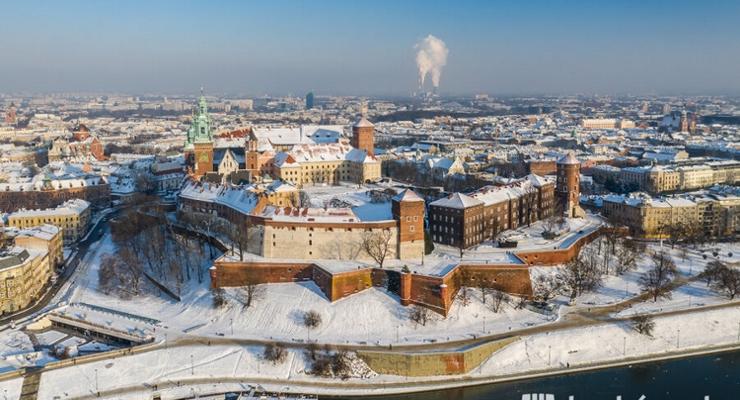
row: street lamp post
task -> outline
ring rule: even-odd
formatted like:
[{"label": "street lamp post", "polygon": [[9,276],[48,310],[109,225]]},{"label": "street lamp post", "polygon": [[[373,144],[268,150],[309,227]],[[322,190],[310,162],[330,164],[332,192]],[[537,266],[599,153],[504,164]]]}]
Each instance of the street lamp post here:
[{"label": "street lamp post", "polygon": [[95,379],[96,393],[99,394],[98,376],[98,370],[96,367],[95,372]]},{"label": "street lamp post", "polygon": [[194,375],[194,365],[193,356],[191,353],[190,357],[191,361],[191,376]]},{"label": "street lamp post", "polygon": [[233,324],[233,318],[230,318],[230,319],[231,335],[233,336],[234,335]]},{"label": "street lamp post", "polygon": [[677,335],[676,344],[677,350],[680,346],[680,328],[677,328]]}]

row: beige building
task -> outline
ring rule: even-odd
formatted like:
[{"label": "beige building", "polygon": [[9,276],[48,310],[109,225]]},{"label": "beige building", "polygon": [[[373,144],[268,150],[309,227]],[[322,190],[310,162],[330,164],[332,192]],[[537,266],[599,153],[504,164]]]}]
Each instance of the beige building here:
[{"label": "beige building", "polygon": [[259,195],[266,196],[268,204],[281,207],[298,205],[300,200],[300,191],[294,186],[288,183],[277,180],[277,181],[257,183],[248,186],[244,189]]},{"label": "beige building", "polygon": [[634,128],[635,124],[633,121],[625,119],[603,118],[596,118],[592,119],[581,119],[581,126],[586,129],[625,129]]},{"label": "beige building", "polygon": [[52,274],[52,270],[48,253],[43,250],[30,249],[15,247],[0,256],[0,310],[3,314],[15,312],[26,307],[41,296],[44,289],[50,281]]},{"label": "beige building", "polygon": [[80,199],[72,199],[55,208],[40,210],[22,210],[11,213],[8,217],[8,225],[20,229],[29,228],[45,224],[50,224],[58,227],[63,230],[63,241],[66,246],[75,243],[87,233],[91,220],[90,202]]},{"label": "beige building", "polygon": [[641,190],[645,190],[654,193],[661,193],[679,191],[687,191],[705,188],[718,184],[737,185],[740,181],[740,161],[710,161],[702,164],[692,165],[666,165],[646,167],[630,167],[608,171],[602,166],[596,174],[613,175],[625,184],[635,184]]},{"label": "beige building", "polygon": [[605,216],[629,227],[633,234],[648,238],[664,238],[669,236],[672,227],[682,226],[689,227],[698,227],[707,237],[724,238],[730,238],[740,233],[740,197],[736,196],[713,193],[702,193],[697,195],[688,195],[684,197],[659,199],[644,196],[638,197],[630,197],[611,195],[604,198],[602,211]]},{"label": "beige building", "polygon": [[265,195],[258,195],[243,189],[205,183],[191,183],[184,187],[179,196],[178,212],[190,214],[207,214],[225,219],[238,226],[247,226],[248,244],[247,248],[249,252],[265,258],[346,260],[356,260],[371,261],[371,257],[362,249],[362,243],[370,236],[374,239],[382,240],[381,244],[388,250],[387,258],[421,259],[424,249],[424,200],[409,190],[381,203],[368,202],[352,207],[302,207],[269,205]]},{"label": "beige building", "polygon": [[53,225],[45,224],[12,232],[15,237],[15,245],[27,249],[32,249],[42,251],[46,251],[49,255],[50,262],[53,267],[59,267],[64,263],[63,252],[63,234],[61,229]]},{"label": "beige building", "polygon": [[360,183],[379,180],[381,176],[381,162],[365,151],[354,148],[345,142],[335,143],[307,145],[296,145],[289,151],[276,154],[273,165],[273,173],[276,177],[299,187],[318,184],[336,184],[342,181]]}]

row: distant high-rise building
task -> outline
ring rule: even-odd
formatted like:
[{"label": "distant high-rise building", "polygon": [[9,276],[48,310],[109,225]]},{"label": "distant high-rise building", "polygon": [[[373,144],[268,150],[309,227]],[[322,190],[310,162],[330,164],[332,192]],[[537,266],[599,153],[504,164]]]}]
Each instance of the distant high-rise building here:
[{"label": "distant high-rise building", "polygon": [[671,113],[672,109],[670,104],[666,103],[664,104],[663,105],[662,112],[665,116],[666,115],[670,113]]},{"label": "distant high-rise building", "polygon": [[312,109],[314,106],[314,96],[313,92],[310,92],[306,95],[305,100],[305,108],[308,109]]}]

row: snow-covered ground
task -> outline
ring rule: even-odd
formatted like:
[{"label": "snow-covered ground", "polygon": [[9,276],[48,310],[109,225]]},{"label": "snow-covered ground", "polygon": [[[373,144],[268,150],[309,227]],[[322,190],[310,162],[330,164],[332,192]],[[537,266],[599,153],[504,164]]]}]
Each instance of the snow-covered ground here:
[{"label": "snow-covered ground", "polygon": [[9,400],[14,399],[18,399],[20,398],[23,380],[23,378],[16,378],[5,381],[0,381],[0,390],[5,397]]},{"label": "snow-covered ground", "polygon": [[738,343],[738,321],[740,321],[740,307],[736,307],[667,317],[658,317],[652,337],[637,333],[627,322],[616,324],[606,324],[534,335],[514,343],[497,353],[482,365],[482,374],[493,374],[502,372],[513,373],[569,365],[573,367],[592,363],[617,360],[626,357],[638,357],[707,346]]},{"label": "snow-covered ground", "polygon": [[[257,347],[229,345],[189,346],[164,349],[46,372],[42,375],[38,398],[50,398],[57,394],[62,398],[89,395],[97,389],[102,391],[118,387],[133,387],[139,391],[115,395],[116,399],[131,399],[146,398],[155,391],[155,384],[172,383],[176,388],[163,391],[157,386],[156,391],[166,395],[162,398],[204,393],[225,388],[242,389],[260,379],[273,380],[260,384],[268,390],[289,391],[297,385],[326,382],[327,378],[318,378],[305,373],[309,366],[301,351],[290,350],[286,361],[279,365],[261,360],[261,349]],[[710,345],[728,345],[737,343],[737,322],[740,318],[740,307],[674,316],[656,318],[656,326],[652,337],[636,333],[627,322],[606,324],[527,336],[496,353],[488,360],[467,375],[473,377],[494,377],[559,368],[573,368],[630,358],[661,356],[669,352],[695,349]],[[374,385],[373,394],[379,394],[386,383],[402,383],[408,388],[449,379],[445,376],[414,378],[385,375],[372,375],[366,378],[350,378],[348,383],[361,382]],[[186,383],[190,380],[198,380],[200,385],[193,387]],[[313,390],[320,393],[330,390],[316,386]],[[225,386],[221,381],[231,381]]]},{"label": "snow-covered ground", "polygon": [[[467,338],[487,332],[501,332],[551,322],[553,317],[544,316],[528,310],[516,310],[509,304],[504,305],[499,313],[495,313],[482,303],[480,291],[470,290],[471,300],[469,306],[463,306],[460,301],[455,303],[446,319],[434,314],[426,326],[416,325],[409,320],[409,308],[401,305],[397,297],[381,289],[372,288],[332,303],[328,301],[313,282],[265,285],[264,296],[253,306],[245,310],[236,302],[232,301],[228,309],[213,312],[214,318],[193,333],[210,335],[220,333],[230,336],[232,319],[234,326],[234,337],[268,337],[277,339],[302,341],[317,340],[322,343],[363,343],[374,344],[431,342]],[[313,310],[322,316],[322,323],[317,329],[309,330],[303,326],[302,320],[304,313]]]}]

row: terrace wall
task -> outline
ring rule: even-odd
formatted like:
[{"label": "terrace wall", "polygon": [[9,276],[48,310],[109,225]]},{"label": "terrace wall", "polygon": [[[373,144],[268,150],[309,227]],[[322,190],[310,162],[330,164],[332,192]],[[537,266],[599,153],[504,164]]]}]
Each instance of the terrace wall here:
[{"label": "terrace wall", "polygon": [[[531,265],[552,265],[566,262],[575,257],[583,246],[593,240],[600,234],[600,229],[580,238],[569,247],[564,249],[516,253],[526,264],[459,264],[443,276],[438,276],[396,272],[377,268],[363,268],[342,272],[333,272],[312,263],[265,262],[218,260],[211,269],[211,287],[228,287],[243,286],[249,282],[261,283],[294,282],[312,280],[326,296],[332,302],[374,286],[387,288],[391,292],[398,294],[402,305],[420,305],[446,316],[450,309],[458,292],[462,286],[479,287],[481,281],[485,281],[497,289],[518,296],[531,296],[533,292],[529,269]],[[397,284],[391,284],[392,279],[396,279]]]}]

